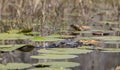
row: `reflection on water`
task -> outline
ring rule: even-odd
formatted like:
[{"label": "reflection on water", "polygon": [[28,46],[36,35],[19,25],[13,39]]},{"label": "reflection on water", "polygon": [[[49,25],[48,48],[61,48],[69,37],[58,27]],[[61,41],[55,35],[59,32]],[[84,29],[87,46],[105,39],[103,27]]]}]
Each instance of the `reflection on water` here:
[{"label": "reflection on water", "polygon": [[[56,61],[67,61],[80,63],[80,66],[72,68],[70,69],[75,70],[116,70],[114,69],[118,66],[120,66],[120,53],[111,53],[101,52],[96,50],[91,53],[86,54],[82,54],[78,55],[78,57],[71,59],[65,60],[67,59],[63,60],[53,60]],[[39,53],[34,52],[37,50],[33,51],[30,53],[19,53],[20,58],[19,56],[20,60],[21,58],[21,62],[27,63],[31,63],[31,64],[40,62],[44,62],[44,60],[31,59],[30,57],[31,55],[35,55]],[[15,62],[19,62],[17,61],[19,59],[15,58],[13,58],[17,60]],[[54,61],[52,60],[46,60],[49,62],[50,61]],[[16,54],[18,54],[17,52]]]},{"label": "reflection on water", "polygon": [[120,53],[108,53],[96,51],[93,52],[89,54],[79,55],[77,56],[80,56],[74,59],[68,60],[71,61],[78,62],[82,65],[81,66],[72,68],[72,70],[115,70],[116,67],[120,65]]}]

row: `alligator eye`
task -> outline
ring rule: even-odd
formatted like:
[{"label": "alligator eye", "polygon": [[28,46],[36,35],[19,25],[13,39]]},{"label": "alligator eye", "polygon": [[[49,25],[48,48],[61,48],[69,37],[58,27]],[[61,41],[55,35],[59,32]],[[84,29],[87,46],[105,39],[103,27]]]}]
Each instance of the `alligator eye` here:
[{"label": "alligator eye", "polygon": [[33,50],[34,48],[34,46],[32,45],[26,45],[17,49],[18,50],[24,52],[29,52]]}]

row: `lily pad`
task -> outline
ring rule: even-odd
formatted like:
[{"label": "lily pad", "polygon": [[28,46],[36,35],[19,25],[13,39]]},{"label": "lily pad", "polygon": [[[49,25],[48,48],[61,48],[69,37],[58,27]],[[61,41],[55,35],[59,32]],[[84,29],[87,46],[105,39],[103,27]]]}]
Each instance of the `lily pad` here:
[{"label": "lily pad", "polygon": [[8,63],[6,66],[6,68],[11,70],[18,69],[23,69],[28,68],[32,66],[31,64],[21,63]]},{"label": "lily pad", "polygon": [[111,28],[115,31],[120,31],[120,28]]},{"label": "lily pad", "polygon": [[8,33],[15,34],[19,32],[19,30],[9,30]]},{"label": "lily pad", "polygon": [[10,70],[23,69],[28,68],[32,66],[31,64],[19,63],[9,63],[6,65],[0,64],[0,70]]},{"label": "lily pad", "polygon": [[59,68],[53,68],[49,67],[51,68],[39,68],[29,69],[32,70],[69,70],[71,69]]},{"label": "lily pad", "polygon": [[74,67],[79,66],[81,64],[74,62],[46,62],[42,63],[35,64],[37,65],[50,65],[50,67],[60,68],[63,67],[63,68]]},{"label": "lily pad", "polygon": [[52,54],[40,54],[42,55],[31,56],[31,58],[38,59],[66,59],[78,57],[75,55],[64,55]]},{"label": "lily pad", "polygon": [[116,41],[120,40],[120,37],[118,36],[104,36],[100,37],[93,37],[94,39],[107,41]]},{"label": "lily pad", "polygon": [[79,37],[76,39],[81,40],[94,40],[94,38],[92,37]]},{"label": "lily pad", "polygon": [[54,35],[45,36],[48,37],[52,37],[63,38],[71,38],[76,36],[68,35],[64,35],[56,34],[52,34]]},{"label": "lily pad", "polygon": [[54,54],[84,54],[92,52],[92,50],[81,49],[73,48],[53,48],[55,49],[45,50],[47,49],[42,49],[37,52],[43,53]]},{"label": "lily pad", "polygon": [[54,38],[44,37],[37,36],[32,39],[30,40],[35,41],[54,41],[65,40],[63,39]]},{"label": "lily pad", "polygon": [[109,52],[107,53],[112,52],[116,53],[120,52],[120,48],[104,48],[105,51],[101,51],[104,52]]},{"label": "lily pad", "polygon": [[12,51],[17,49],[25,45],[26,44],[21,44],[19,45],[0,45],[0,51]]},{"label": "lily pad", "polygon": [[0,64],[0,70],[7,70],[5,66],[6,65]]},{"label": "lily pad", "polygon": [[19,39],[25,39],[32,38],[30,36],[26,36],[22,34],[13,34],[5,33],[1,33],[0,35],[0,39],[3,40],[12,40],[16,39],[14,40]]}]

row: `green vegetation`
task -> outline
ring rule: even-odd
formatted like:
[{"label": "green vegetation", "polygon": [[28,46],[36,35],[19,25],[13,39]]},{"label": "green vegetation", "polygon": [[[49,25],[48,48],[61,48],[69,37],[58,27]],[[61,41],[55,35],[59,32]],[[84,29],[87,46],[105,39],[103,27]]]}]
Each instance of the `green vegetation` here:
[{"label": "green vegetation", "polygon": [[75,55],[64,55],[52,54],[40,54],[42,55],[31,56],[31,58],[38,59],[68,59],[78,57]]},{"label": "green vegetation", "polygon": [[6,65],[0,64],[0,70],[12,70],[19,69],[23,69],[28,68],[32,66],[31,64],[19,63],[9,63]]},{"label": "green vegetation", "polygon": [[21,45],[17,44],[13,44],[15,45],[0,45],[0,51],[9,52],[9,51],[13,51],[19,48],[24,46],[26,44],[19,44]]},{"label": "green vegetation", "polygon": [[65,68],[74,67],[81,65],[79,63],[71,62],[46,62],[42,63],[38,63],[34,65],[50,65],[50,67],[59,68],[63,68],[61,67]]},{"label": "green vegetation", "polygon": [[48,67],[50,68],[34,68],[29,70],[69,70],[71,69],[59,68],[54,68]]},{"label": "green vegetation", "polygon": [[5,33],[1,33],[0,36],[0,40],[10,40],[23,39],[27,39],[32,38],[30,36],[26,36],[22,34],[13,34]]},{"label": "green vegetation", "polygon": [[63,39],[55,38],[43,37],[37,36],[33,38],[30,40],[35,41],[45,41],[43,42],[48,41],[56,41],[65,40]]},{"label": "green vegetation", "polygon": [[86,54],[92,52],[92,50],[79,49],[75,48],[57,48],[53,49],[47,50],[44,49],[37,51],[41,53],[54,54]]},{"label": "green vegetation", "polygon": [[[120,51],[120,0],[0,0],[0,62],[0,70],[23,70],[27,68],[31,70],[71,70],[65,68],[69,68],[73,67],[80,66],[80,62],[77,63],[73,62],[68,62],[60,61],[62,62],[54,61],[55,59],[59,60],[64,59],[62,60],[75,59],[76,57],[80,58],[76,55],[86,55],[94,56],[93,58],[91,68],[92,66],[95,70],[95,67],[97,67],[92,65],[99,65],[93,60],[96,60],[94,55],[90,53],[97,53],[95,52],[104,53],[119,53]],[[56,47],[56,42],[62,41],[68,39],[75,43],[79,41],[80,45],[76,48],[73,46],[75,48],[70,48],[71,46],[69,48],[49,48],[43,47],[46,43],[50,46],[54,46]],[[44,67],[36,68],[32,64],[27,64],[22,62],[25,58],[28,59],[28,58],[40,60],[54,60],[51,62],[43,62],[45,63],[39,62],[35,64],[46,65],[50,65],[50,67]],[[11,60],[14,60],[18,58],[21,58],[21,60],[16,62],[20,62],[18,63]],[[69,44],[61,43],[60,46],[66,46]],[[110,48],[110,46],[108,45],[110,45],[115,48]],[[31,54],[37,53],[39,54],[33,55]],[[97,63],[99,61],[98,57],[97,59]],[[30,55],[25,56],[29,53]],[[21,56],[23,57],[18,57]],[[102,66],[105,67],[107,66]],[[107,69],[110,70],[112,69]]]}]

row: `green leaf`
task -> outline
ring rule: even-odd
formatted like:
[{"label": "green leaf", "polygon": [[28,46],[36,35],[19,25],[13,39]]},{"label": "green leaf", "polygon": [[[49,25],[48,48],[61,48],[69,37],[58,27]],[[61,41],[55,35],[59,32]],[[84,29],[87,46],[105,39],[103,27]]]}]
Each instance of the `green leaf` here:
[{"label": "green leaf", "polygon": [[0,45],[0,51],[12,51],[24,46],[26,44],[21,44],[17,45]]},{"label": "green leaf", "polygon": [[99,37],[91,37],[98,40],[111,41],[115,41],[119,40],[120,42],[120,37],[118,36],[103,36]]},{"label": "green leaf", "polygon": [[103,49],[106,50],[101,52],[112,53],[110,52],[115,53],[116,53],[120,52],[120,48],[105,48]]},{"label": "green leaf", "polygon": [[81,49],[73,48],[56,48],[48,50],[44,49],[39,50],[37,51],[41,53],[54,54],[84,54],[92,52],[92,50]]},{"label": "green leaf", "polygon": [[50,68],[39,68],[29,69],[32,70],[69,70],[71,69],[59,68],[54,68],[48,67]]},{"label": "green leaf", "polygon": [[51,54],[40,54],[42,55],[31,56],[31,58],[38,59],[66,59],[78,57],[75,55],[63,55]]},{"label": "green leaf", "polygon": [[80,66],[80,64],[75,62],[46,62],[42,63],[38,63],[34,65],[50,65],[50,67],[58,68],[62,68],[60,67],[64,68],[73,67]]},{"label": "green leaf", "polygon": [[44,37],[37,36],[32,39],[30,40],[35,41],[45,41],[43,42],[48,41],[56,41],[65,40],[63,39],[54,38]]},{"label": "green leaf", "polygon": [[18,30],[9,30],[8,33],[15,34],[16,34],[20,31]]},{"label": "green leaf", "polygon": [[14,40],[19,39],[25,39],[32,38],[30,36],[26,36],[22,34],[13,34],[5,33],[1,33],[0,35],[0,39],[3,40],[12,40],[16,39]]},{"label": "green leaf", "polygon": [[7,70],[5,66],[6,65],[0,64],[0,70]]},{"label": "green leaf", "polygon": [[77,40],[94,40],[94,38],[92,37],[78,37]]},{"label": "green leaf", "polygon": [[33,66],[31,64],[21,63],[8,63],[6,66],[6,68],[11,70],[16,69],[22,69],[27,68]]},{"label": "green leaf", "polygon": [[54,35],[45,36],[48,37],[52,37],[63,38],[71,38],[76,36],[68,35],[64,35],[56,34],[52,34]]},{"label": "green leaf", "polygon": [[31,64],[21,63],[9,63],[6,65],[0,64],[0,70],[12,70],[23,69],[33,66]]}]

